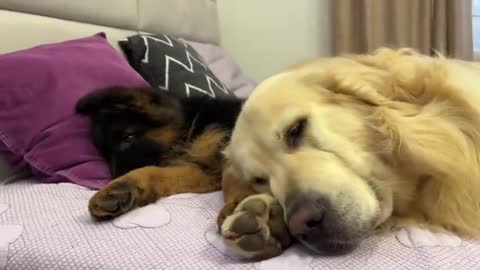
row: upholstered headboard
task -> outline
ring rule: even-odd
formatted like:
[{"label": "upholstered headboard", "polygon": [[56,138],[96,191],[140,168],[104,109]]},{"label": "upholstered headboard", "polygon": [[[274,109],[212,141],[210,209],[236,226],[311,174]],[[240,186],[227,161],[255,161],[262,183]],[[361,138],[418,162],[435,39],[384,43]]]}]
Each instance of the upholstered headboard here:
[{"label": "upholstered headboard", "polygon": [[45,43],[53,42],[85,36],[102,31],[106,32],[110,42],[118,48],[117,41],[137,32],[161,33],[170,34],[191,40],[211,43],[215,44],[219,43],[219,36],[216,1],[212,0],[86,0],[79,1],[67,0],[0,0],[0,53],[13,51]]},{"label": "upholstered headboard", "polygon": [[[105,32],[110,43],[119,50],[118,41],[138,32],[159,33],[170,34],[190,40],[215,44],[219,44],[219,33],[217,19],[217,9],[215,0],[83,0],[79,1],[71,0],[0,0],[0,54],[27,48],[42,44],[84,37],[100,32]],[[13,173],[10,167],[0,154],[0,180],[10,177]]]}]

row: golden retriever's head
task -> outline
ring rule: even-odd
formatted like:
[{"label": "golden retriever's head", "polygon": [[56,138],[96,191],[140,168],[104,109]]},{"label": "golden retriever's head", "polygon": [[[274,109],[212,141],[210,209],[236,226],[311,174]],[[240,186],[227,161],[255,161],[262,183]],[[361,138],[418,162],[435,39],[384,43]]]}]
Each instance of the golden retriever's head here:
[{"label": "golden retriever's head", "polygon": [[330,253],[345,253],[356,247],[360,240],[376,226],[386,220],[392,211],[392,192],[385,179],[378,179],[388,175],[386,165],[389,159],[377,152],[377,146],[385,142],[370,125],[374,108],[387,101],[375,91],[375,87],[389,83],[377,69],[354,60],[345,58],[334,58],[313,62],[277,75],[261,83],[245,104],[236,124],[227,154],[232,162],[232,169],[238,178],[250,181],[258,192],[271,192],[280,202],[285,210],[285,219],[292,234],[306,246],[315,251]]}]

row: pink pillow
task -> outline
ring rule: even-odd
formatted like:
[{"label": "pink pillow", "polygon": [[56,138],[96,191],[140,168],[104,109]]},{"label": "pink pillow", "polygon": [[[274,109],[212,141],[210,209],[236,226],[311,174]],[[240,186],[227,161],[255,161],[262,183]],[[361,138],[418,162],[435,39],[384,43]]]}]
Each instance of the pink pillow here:
[{"label": "pink pillow", "polygon": [[0,153],[5,153],[12,164],[18,166],[27,164],[35,175],[45,182],[59,182],[68,181],[91,188],[102,188],[111,178],[108,166],[94,146],[90,136],[90,120],[86,117],[75,114],[75,103],[79,98],[96,89],[112,86],[149,86],[131,67],[127,62],[107,41],[104,32],[89,37],[58,43],[44,45],[8,54],[0,55]]}]

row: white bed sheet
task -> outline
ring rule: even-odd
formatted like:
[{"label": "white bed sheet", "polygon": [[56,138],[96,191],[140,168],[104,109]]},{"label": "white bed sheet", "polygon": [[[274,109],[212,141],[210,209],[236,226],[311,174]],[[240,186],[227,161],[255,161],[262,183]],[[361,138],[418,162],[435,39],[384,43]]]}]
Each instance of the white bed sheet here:
[{"label": "white bed sheet", "polygon": [[368,239],[352,254],[339,257],[314,257],[295,245],[282,256],[262,262],[252,263],[241,262],[224,250],[222,243],[216,232],[216,215],[222,204],[223,199],[220,192],[205,194],[183,194],[161,199],[155,204],[138,209],[125,216],[114,221],[100,223],[92,221],[87,210],[87,203],[94,191],[70,183],[52,184],[41,184],[31,179],[26,179],[0,185],[0,269],[136,269],[276,269],[420,269],[480,269],[480,243],[462,240],[454,236],[438,235],[416,229],[405,229],[396,234]]}]

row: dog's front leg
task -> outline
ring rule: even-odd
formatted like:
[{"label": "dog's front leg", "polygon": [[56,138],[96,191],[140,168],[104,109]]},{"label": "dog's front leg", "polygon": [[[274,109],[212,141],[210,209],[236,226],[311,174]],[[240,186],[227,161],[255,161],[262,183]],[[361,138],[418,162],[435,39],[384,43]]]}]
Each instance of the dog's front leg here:
[{"label": "dog's front leg", "polygon": [[202,193],[214,191],[220,189],[221,185],[220,179],[217,175],[208,173],[201,169],[198,165],[191,163],[186,163],[178,165],[164,167],[150,166],[134,170],[110,182],[107,186],[96,193],[89,201],[89,210],[91,215],[96,218],[103,219],[108,219],[116,217],[133,209],[153,202],[162,197],[180,193]]}]

